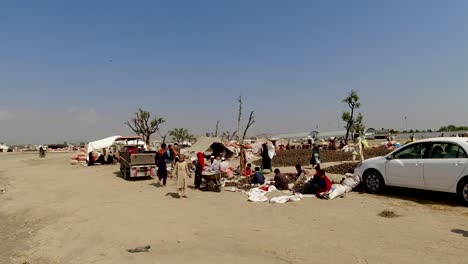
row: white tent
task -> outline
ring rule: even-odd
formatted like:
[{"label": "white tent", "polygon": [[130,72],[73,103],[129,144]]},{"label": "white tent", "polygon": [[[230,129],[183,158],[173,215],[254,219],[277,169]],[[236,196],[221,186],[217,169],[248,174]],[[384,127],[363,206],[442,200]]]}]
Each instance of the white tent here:
[{"label": "white tent", "polygon": [[88,145],[86,159],[87,160],[89,161],[89,153],[95,150],[100,150],[104,148],[107,148],[113,145],[116,140],[117,139],[121,137],[119,136],[114,136],[88,143]]}]

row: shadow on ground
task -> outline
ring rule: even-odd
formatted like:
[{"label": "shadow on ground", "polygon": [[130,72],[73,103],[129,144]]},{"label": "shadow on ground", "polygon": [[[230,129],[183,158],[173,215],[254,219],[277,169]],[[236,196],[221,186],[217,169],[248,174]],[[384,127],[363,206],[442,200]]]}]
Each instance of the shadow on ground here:
[{"label": "shadow on ground", "polygon": [[[386,197],[408,201],[409,201],[424,205],[439,205],[455,207],[465,207],[465,205],[461,202],[456,194],[424,190],[398,187],[390,187],[388,185],[382,193],[374,194],[382,197]],[[359,189],[355,191],[358,191],[358,193],[362,194],[362,188]]]},{"label": "shadow on ground", "polygon": [[[147,177],[139,177],[131,178],[127,181],[136,181],[145,180],[149,180],[153,179],[153,178],[149,176]],[[122,173],[119,171],[115,171],[114,174],[114,176],[123,180],[126,180],[123,177]]]},{"label": "shadow on ground", "polygon": [[177,193],[170,192],[168,193],[164,196],[169,196],[173,198],[179,199],[179,194]]},{"label": "shadow on ground", "polygon": [[152,182],[154,183],[150,183],[149,185],[157,188],[162,187],[164,186],[159,182]]},{"label": "shadow on ground", "polygon": [[462,235],[465,237],[468,237],[468,231],[460,229],[452,229],[451,232]]}]

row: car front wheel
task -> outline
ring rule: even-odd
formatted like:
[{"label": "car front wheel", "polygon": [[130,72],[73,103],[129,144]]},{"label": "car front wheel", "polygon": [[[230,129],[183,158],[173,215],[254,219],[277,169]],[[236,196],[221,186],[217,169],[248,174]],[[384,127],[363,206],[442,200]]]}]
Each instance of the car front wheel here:
[{"label": "car front wheel", "polygon": [[364,180],[364,185],[365,189],[369,192],[374,193],[381,191],[384,188],[385,184],[382,176],[378,171],[374,170],[371,170],[364,173],[363,182]]},{"label": "car front wheel", "polygon": [[457,192],[461,200],[464,204],[468,206],[468,179],[464,179],[459,183]]}]

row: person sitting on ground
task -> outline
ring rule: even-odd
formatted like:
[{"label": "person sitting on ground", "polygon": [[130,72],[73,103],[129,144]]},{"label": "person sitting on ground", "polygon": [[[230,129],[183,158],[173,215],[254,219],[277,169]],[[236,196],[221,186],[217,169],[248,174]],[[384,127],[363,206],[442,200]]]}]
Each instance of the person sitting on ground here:
[{"label": "person sitting on ground", "polygon": [[328,192],[331,188],[332,184],[331,182],[325,174],[325,170],[321,169],[319,165],[314,168],[316,169],[316,173],[314,175],[312,179],[307,182],[306,183],[302,189],[296,190],[294,190],[303,194],[314,194],[319,195],[324,192]]},{"label": "person sitting on ground", "polygon": [[343,195],[349,192],[359,185],[360,181],[360,180],[359,176],[355,175],[353,169],[350,169],[345,175],[345,176],[341,181],[339,184],[333,184],[331,189],[329,192],[323,193],[320,196],[326,199],[330,199],[330,200]]},{"label": "person sitting on ground", "polygon": [[225,170],[229,168],[229,161],[228,163],[224,157],[221,158],[220,168],[221,170]]},{"label": "person sitting on ground", "polygon": [[274,178],[275,186],[278,190],[288,190],[289,188],[288,183],[289,185],[289,181],[287,177],[283,174],[281,174],[279,169],[276,169],[274,170],[275,176]]},{"label": "person sitting on ground", "polygon": [[229,167],[229,162],[223,157],[222,159],[221,157],[220,171],[226,175],[226,177],[230,178],[233,177],[233,172],[232,168]]},{"label": "person sitting on ground", "polygon": [[297,172],[296,175],[296,180],[293,188],[295,189],[303,187],[308,179],[310,175],[310,173],[302,168],[300,164],[297,164],[296,167]]},{"label": "person sitting on ground", "polygon": [[263,185],[265,183],[265,179],[264,175],[260,172],[260,167],[255,167],[255,172],[251,178],[250,183],[252,184],[256,184]]},{"label": "person sitting on ground", "polygon": [[248,163],[246,167],[242,172],[242,176],[250,177],[251,176],[254,174],[251,167],[252,167],[252,164],[250,163]]}]

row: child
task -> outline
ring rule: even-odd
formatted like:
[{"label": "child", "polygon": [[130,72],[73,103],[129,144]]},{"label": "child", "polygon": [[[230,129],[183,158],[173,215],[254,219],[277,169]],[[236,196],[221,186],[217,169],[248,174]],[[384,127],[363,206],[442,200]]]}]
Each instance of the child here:
[{"label": "child", "polygon": [[179,198],[183,198],[181,197],[187,198],[187,187],[188,177],[191,177],[188,164],[185,162],[184,157],[183,155],[180,155],[174,169],[174,174],[177,180],[177,184],[176,182]]},{"label": "child", "polygon": [[246,168],[242,171],[242,176],[250,177],[251,176],[254,174],[251,167],[252,167],[252,164],[250,163],[248,163]]}]

